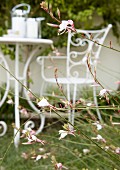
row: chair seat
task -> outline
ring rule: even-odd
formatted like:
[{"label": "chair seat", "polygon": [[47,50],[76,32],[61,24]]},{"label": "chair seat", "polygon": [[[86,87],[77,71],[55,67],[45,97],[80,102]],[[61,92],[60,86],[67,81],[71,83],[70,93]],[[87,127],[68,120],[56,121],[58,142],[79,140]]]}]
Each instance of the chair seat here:
[{"label": "chair seat", "polygon": [[[78,78],[57,78],[57,82],[61,84],[91,84],[95,82],[94,79]],[[56,79],[54,78],[49,78],[47,79],[46,80],[46,81],[52,83],[56,83]]]}]

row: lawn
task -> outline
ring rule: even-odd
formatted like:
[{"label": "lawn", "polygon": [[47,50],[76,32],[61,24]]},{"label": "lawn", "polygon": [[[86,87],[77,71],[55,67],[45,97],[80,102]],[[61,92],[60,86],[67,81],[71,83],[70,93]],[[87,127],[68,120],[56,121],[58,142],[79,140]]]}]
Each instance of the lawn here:
[{"label": "lawn", "polygon": [[[51,156],[55,156],[56,160],[61,163],[70,170],[120,170],[120,151],[117,153],[116,149],[120,147],[120,132],[119,125],[113,126],[109,122],[102,125],[102,129],[98,131],[95,125],[94,125],[88,121],[87,122],[84,118],[80,119],[76,118],[75,123],[76,130],[75,137],[72,135],[68,135],[63,139],[59,141],[59,136],[58,131],[63,128],[61,122],[57,120],[47,120],[46,125],[42,133],[40,133],[37,137],[41,139],[46,141],[45,145],[38,143],[30,145],[23,145],[22,143],[26,139],[21,139],[20,145],[18,149],[15,148],[13,142],[10,146],[10,144],[13,138],[13,129],[9,121],[9,127],[6,135],[0,138],[0,161],[4,157],[1,167],[1,170],[29,170],[27,169],[36,170],[52,170],[55,168],[51,162]],[[92,143],[91,138],[97,136],[95,135],[100,134],[106,141],[99,140],[99,141],[93,139]],[[41,160],[40,158],[37,162],[35,158],[38,155],[42,155]],[[87,134],[87,139],[86,137]]]},{"label": "lawn", "polygon": [[[59,140],[59,130],[66,130],[63,127],[64,123],[67,123],[67,119],[61,118],[54,118],[49,116],[46,120],[45,126],[42,132],[37,137],[42,140],[46,141],[45,146],[40,143],[36,143],[31,145],[23,145],[22,143],[28,141],[22,138],[18,149],[15,148],[13,141],[13,129],[12,124],[14,121],[13,117],[14,109],[14,105],[9,105],[5,102],[0,111],[2,120],[6,121],[8,125],[8,130],[4,137],[0,137],[0,152],[1,170],[55,170],[54,164],[51,162],[51,158],[54,156],[57,162],[62,164],[70,170],[119,170],[120,168],[120,117],[119,106],[118,104],[120,100],[118,93],[115,95],[109,96],[109,104],[103,97],[101,100],[98,96],[99,108],[103,119],[103,123],[100,123],[98,127],[92,123],[97,122],[97,118],[96,111],[94,107],[86,107],[86,105],[80,104],[76,105],[75,113],[79,117],[75,117],[75,136],[69,134],[63,139]],[[60,101],[48,98],[51,104],[57,107],[60,105]],[[83,98],[86,100],[91,99],[91,92],[87,93],[84,89],[85,93]],[[28,105],[25,100],[21,99],[20,104],[30,110]],[[21,119],[21,125],[28,119]],[[67,110],[63,110],[61,115],[66,114]],[[37,125],[36,128],[37,128],[40,121],[36,120]],[[113,124],[118,121],[118,126]],[[36,161],[36,157],[38,158],[42,158]],[[100,137],[96,139],[96,137]]]}]

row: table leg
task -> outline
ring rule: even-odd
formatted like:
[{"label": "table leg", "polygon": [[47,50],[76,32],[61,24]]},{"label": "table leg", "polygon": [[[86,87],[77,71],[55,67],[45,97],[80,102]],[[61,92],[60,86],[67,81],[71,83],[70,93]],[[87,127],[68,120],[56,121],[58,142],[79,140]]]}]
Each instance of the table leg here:
[{"label": "table leg", "polygon": [[[16,80],[15,78],[15,88],[14,86],[15,94],[15,128],[16,126],[19,130],[20,126],[20,122],[19,107],[18,109],[19,105],[19,83],[16,79],[19,79],[19,44],[16,44],[15,59],[15,74]],[[18,147],[20,140],[20,131],[19,131],[16,129],[14,129],[14,136],[15,134],[14,139],[14,143],[16,148]]]},{"label": "table leg", "polygon": [[[40,52],[41,50],[40,45],[38,45],[34,47],[30,53],[27,61],[25,65],[23,74],[24,76],[23,75],[24,79],[24,86],[27,86],[27,71],[30,64],[33,58],[37,56]],[[29,105],[32,107],[34,111],[36,111],[37,114],[38,112],[40,119],[40,125],[37,131],[36,130],[36,134],[40,133],[43,129],[45,122],[45,115],[40,112],[40,111],[30,99],[29,95],[28,97],[28,92],[24,87],[24,92],[27,100],[28,100]],[[27,123],[25,125],[25,129],[27,129],[29,127],[33,128],[35,125],[35,123],[34,122],[30,120],[31,121],[27,121]]]}]

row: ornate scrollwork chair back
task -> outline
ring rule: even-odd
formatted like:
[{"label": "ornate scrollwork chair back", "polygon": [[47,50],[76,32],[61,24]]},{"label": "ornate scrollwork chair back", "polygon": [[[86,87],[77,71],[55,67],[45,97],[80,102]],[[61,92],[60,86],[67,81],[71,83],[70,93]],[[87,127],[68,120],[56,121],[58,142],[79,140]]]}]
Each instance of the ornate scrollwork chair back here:
[{"label": "ornate scrollwork chair back", "polygon": [[[78,86],[83,85],[91,85],[95,83],[94,77],[91,74],[92,71],[93,75],[96,68],[98,62],[99,64],[99,58],[102,47],[103,46],[99,44],[103,44],[106,37],[109,31],[112,26],[110,23],[107,27],[100,30],[85,30],[77,29],[77,33],[72,32],[68,32],[67,49],[67,54],[64,58],[66,61],[66,76],[64,77],[59,77],[58,75],[57,82],[62,85],[66,85],[67,96],[67,100],[72,102],[73,106],[75,106],[75,103],[77,99],[78,90]],[[49,83],[56,83],[56,79],[55,77],[51,78],[47,78],[44,73],[44,61],[46,57],[42,56],[43,57],[38,57],[37,60],[41,65],[41,72],[44,82]],[[102,118],[101,115],[99,111],[98,106],[96,94],[96,88],[97,87],[93,86],[93,90],[94,104],[95,104],[98,117],[98,118],[101,122]],[[74,118],[75,110],[74,108],[70,110],[69,109],[69,114],[68,118],[71,123],[74,124]],[[49,58],[58,59],[63,59],[63,56],[55,57],[56,56],[52,56]],[[41,95],[43,95],[43,90],[44,84],[41,89]],[[91,73],[90,71],[91,68]]]}]

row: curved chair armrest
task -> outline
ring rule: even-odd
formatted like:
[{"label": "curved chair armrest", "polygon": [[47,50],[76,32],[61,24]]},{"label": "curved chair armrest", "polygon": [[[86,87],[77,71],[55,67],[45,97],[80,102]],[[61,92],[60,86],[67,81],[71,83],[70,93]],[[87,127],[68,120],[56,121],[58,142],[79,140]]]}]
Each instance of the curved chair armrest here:
[{"label": "curved chair armrest", "polygon": [[[39,65],[40,63],[41,69],[41,75],[43,79],[43,80],[47,81],[45,80],[49,80],[48,79],[45,74],[46,67],[45,66],[45,60],[49,60],[50,62],[50,59],[52,64],[53,64],[53,67],[55,67],[54,63],[52,63],[53,60],[58,60],[56,59],[60,60],[64,59],[65,61],[67,58],[67,56],[38,56],[36,60]],[[59,63],[59,62],[58,61],[58,63]]]},{"label": "curved chair armrest", "polygon": [[36,60],[40,65],[42,64],[42,60],[47,59],[66,59],[68,57],[66,56],[38,56]]}]

